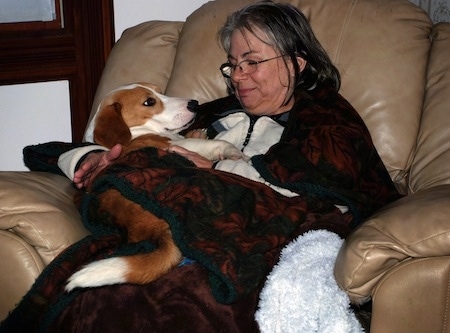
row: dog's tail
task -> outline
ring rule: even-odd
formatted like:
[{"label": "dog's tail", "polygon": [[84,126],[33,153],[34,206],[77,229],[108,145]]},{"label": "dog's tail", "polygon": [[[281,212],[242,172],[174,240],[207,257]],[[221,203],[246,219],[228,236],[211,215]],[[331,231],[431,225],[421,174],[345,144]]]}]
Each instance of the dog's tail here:
[{"label": "dog's tail", "polygon": [[85,266],[80,270],[72,275],[69,279],[65,289],[69,292],[78,287],[83,288],[125,283],[138,284],[147,284],[165,274],[172,268],[179,264],[182,258],[182,254],[174,242],[168,229],[166,235],[162,236],[159,240],[158,248],[151,252],[122,257],[114,257],[93,262]]}]

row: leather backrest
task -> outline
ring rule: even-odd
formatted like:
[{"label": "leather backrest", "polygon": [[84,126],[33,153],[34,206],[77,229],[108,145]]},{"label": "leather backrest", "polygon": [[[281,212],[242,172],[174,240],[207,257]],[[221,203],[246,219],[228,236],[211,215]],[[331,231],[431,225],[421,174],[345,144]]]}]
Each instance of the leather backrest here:
[{"label": "leather backrest", "polygon": [[450,184],[450,140],[449,136],[450,132],[450,23],[442,23],[435,26],[432,36],[433,42],[430,57],[427,79],[426,93],[423,113],[416,151],[410,172],[409,187],[409,192],[416,192],[423,189],[442,184]]}]

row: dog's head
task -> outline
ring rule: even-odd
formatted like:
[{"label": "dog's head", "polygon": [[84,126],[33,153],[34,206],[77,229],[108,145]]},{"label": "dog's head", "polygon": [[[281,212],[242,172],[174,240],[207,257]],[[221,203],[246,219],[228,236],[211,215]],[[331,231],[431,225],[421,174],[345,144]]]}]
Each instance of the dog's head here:
[{"label": "dog's head", "polygon": [[164,136],[164,134],[175,134],[188,127],[195,116],[194,112],[199,102],[193,100],[170,97],[163,95],[158,87],[154,85],[146,83],[139,83],[120,87],[109,94],[103,99],[94,118],[93,118],[87,131],[87,138],[89,138],[89,131],[91,131],[93,141],[106,147],[110,148],[118,143],[126,145],[133,139],[142,135],[149,134],[156,134]]}]

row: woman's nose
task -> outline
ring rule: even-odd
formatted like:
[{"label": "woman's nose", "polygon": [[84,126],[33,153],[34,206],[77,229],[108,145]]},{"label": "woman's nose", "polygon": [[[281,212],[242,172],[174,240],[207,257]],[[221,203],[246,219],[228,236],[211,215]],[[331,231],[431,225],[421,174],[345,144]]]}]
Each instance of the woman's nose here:
[{"label": "woman's nose", "polygon": [[246,78],[248,77],[248,74],[245,74],[241,68],[240,66],[236,66],[234,70],[231,75],[231,80],[236,82]]}]

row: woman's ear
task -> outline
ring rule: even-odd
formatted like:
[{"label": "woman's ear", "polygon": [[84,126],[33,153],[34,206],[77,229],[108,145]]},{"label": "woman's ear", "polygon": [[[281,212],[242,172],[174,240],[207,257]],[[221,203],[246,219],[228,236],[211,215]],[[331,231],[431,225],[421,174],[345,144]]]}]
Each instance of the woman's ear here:
[{"label": "woman's ear", "polygon": [[301,73],[303,71],[306,66],[307,62],[305,59],[300,56],[297,56],[297,62]]}]

